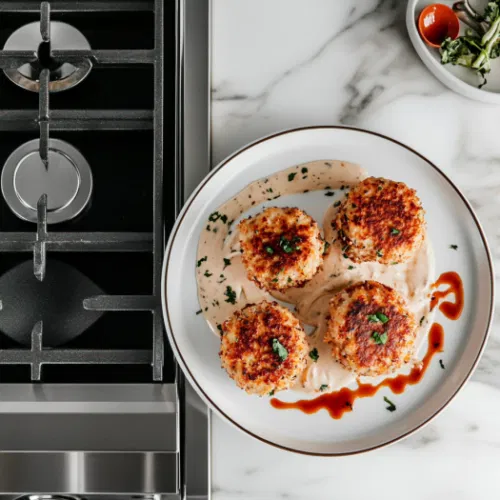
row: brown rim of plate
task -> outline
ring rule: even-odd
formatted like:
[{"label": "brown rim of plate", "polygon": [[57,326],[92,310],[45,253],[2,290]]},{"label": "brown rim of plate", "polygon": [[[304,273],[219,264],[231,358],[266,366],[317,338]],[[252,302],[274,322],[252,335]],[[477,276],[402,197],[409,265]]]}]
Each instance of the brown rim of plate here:
[{"label": "brown rim of plate", "polygon": [[[382,448],[395,443],[411,435],[425,426],[446,408],[468,381],[475,369],[485,348],[491,326],[494,309],[495,286],[493,265],[490,250],[482,227],[470,204],[466,198],[446,174],[440,170],[437,166],[412,148],[396,140],[379,133],[354,127],[340,126],[314,126],[289,129],[263,137],[241,148],[218,164],[215,168],[211,170],[193,193],[189,203],[184,205],[180,217],[176,221],[164,259],[163,273],[162,300],[166,314],[164,318],[166,325],[170,332],[174,343],[173,350],[183,371],[185,371],[188,379],[195,386],[198,393],[202,395],[206,402],[229,422],[245,433],[262,442],[283,450],[310,456],[335,457],[355,455]],[[411,152],[423,160],[442,176],[460,197],[470,213],[480,234],[487,256],[490,277],[491,295],[490,299],[488,321],[481,346],[471,367],[463,381],[455,391],[440,408],[419,425],[413,429],[395,438],[378,445],[349,452],[335,453],[324,453],[304,451],[280,445],[259,436],[250,431],[236,422],[225,413],[215,404],[201,387],[191,373],[177,345],[171,325],[165,289],[168,277],[168,264],[173,244],[178,230],[190,206],[204,187],[217,172],[237,156],[249,149],[261,143],[277,137],[297,132],[318,129],[345,130],[369,134],[389,141]]]}]

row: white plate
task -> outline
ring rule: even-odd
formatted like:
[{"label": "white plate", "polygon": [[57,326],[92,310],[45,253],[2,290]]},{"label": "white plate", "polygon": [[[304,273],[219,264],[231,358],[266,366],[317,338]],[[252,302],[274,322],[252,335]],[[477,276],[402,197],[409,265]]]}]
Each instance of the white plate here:
[{"label": "white plate", "polygon": [[[406,23],[410,39],[416,51],[424,63],[437,79],[453,91],[472,99],[483,102],[500,104],[500,58],[493,60],[491,72],[486,77],[489,82],[479,90],[478,85],[483,81],[475,72],[469,69],[449,64],[443,66],[440,61],[439,49],[428,46],[422,39],[417,28],[417,21],[420,13],[426,6],[437,2],[429,0],[409,0],[406,15]],[[472,0],[471,4],[478,12],[482,12],[487,2],[486,0]],[[455,0],[438,0],[441,3],[452,6]],[[463,34],[467,26],[460,21],[461,27],[460,34]]]},{"label": "white plate", "polygon": [[[419,154],[398,142],[374,133],[341,127],[320,127],[287,131],[260,140],[242,149],[224,161],[208,175],[187,202],[176,223],[167,246],[162,279],[164,317],[170,342],[179,363],[190,382],[209,406],[230,422],[254,437],[285,449],[311,454],[338,455],[362,452],[394,442],[421,427],[443,409],[456,394],[471,374],[484,347],[491,320],[493,307],[493,273],[491,260],[484,234],[468,202],[447,177],[435,166]],[[408,387],[404,394],[395,396],[387,389],[381,390],[376,396],[356,401],[353,412],[345,414],[341,420],[332,420],[325,410],[310,416],[294,410],[283,411],[272,408],[267,397],[250,396],[240,390],[221,368],[218,356],[219,340],[210,331],[203,316],[194,314],[199,309],[195,273],[195,265],[198,240],[210,213],[252,181],[293,165],[320,159],[339,159],[361,164],[372,176],[380,176],[404,182],[417,190],[427,214],[428,231],[434,248],[437,274],[447,271],[457,271],[465,284],[465,308],[459,321],[447,321],[438,311],[435,319],[445,327],[445,352],[441,355],[446,367],[443,371],[435,357],[420,384]],[[313,205],[314,196],[325,198],[322,191],[305,195],[285,196],[273,203],[282,205],[299,204],[303,196],[308,196],[308,207]],[[383,400],[384,394],[397,404],[397,412],[387,412]],[[450,249],[450,244],[458,244],[458,251]]]}]

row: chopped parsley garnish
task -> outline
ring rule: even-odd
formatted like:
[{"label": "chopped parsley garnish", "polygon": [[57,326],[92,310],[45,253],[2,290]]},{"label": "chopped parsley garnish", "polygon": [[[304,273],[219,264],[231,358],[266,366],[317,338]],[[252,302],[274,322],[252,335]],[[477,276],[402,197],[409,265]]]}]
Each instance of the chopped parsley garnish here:
[{"label": "chopped parsley garnish", "polygon": [[346,259],[348,259],[349,258],[347,254],[345,253],[343,253],[343,257]]},{"label": "chopped parsley garnish", "polygon": [[217,324],[217,328],[219,331],[221,336],[222,336],[224,332],[223,331],[222,326],[221,324]]},{"label": "chopped parsley garnish", "polygon": [[453,244],[449,246],[451,247],[450,248],[454,250],[457,250],[458,249],[458,245]]},{"label": "chopped parsley garnish", "polygon": [[443,369],[444,371],[445,367],[442,358],[441,360],[440,358],[439,362],[441,369]]},{"label": "chopped parsley garnish", "polygon": [[196,314],[197,315],[201,314],[202,313],[202,309],[201,309],[197,311]]},{"label": "chopped parsley garnish", "polygon": [[309,353],[310,358],[316,363],[319,358],[319,354],[317,348],[313,348]]},{"label": "chopped parsley garnish", "polygon": [[372,335],[373,341],[374,339],[375,344],[380,345],[385,345],[387,341],[388,337],[388,333],[386,332],[381,333],[377,332],[373,332]]},{"label": "chopped parsley garnish", "polygon": [[223,269],[227,268],[226,267],[231,265],[231,263],[230,259],[224,258],[223,259],[224,263],[224,267]]},{"label": "chopped parsley garnish", "polygon": [[327,191],[325,194],[325,196],[329,197],[334,196],[335,193],[331,191]]},{"label": "chopped parsley garnish", "polygon": [[207,225],[206,228],[207,231],[211,231],[211,229],[210,225]]},{"label": "chopped parsley garnish", "polygon": [[391,262],[391,265],[396,265],[399,263],[397,262]]},{"label": "chopped parsley garnish", "polygon": [[270,397],[274,395],[275,394],[275,390],[273,388],[273,390],[268,393],[268,394]]},{"label": "chopped parsley garnish", "polygon": [[271,188],[269,188],[265,191],[271,193],[273,192],[273,189]]},{"label": "chopped parsley garnish", "polygon": [[197,261],[197,267],[200,267],[203,262],[207,261],[208,257],[206,256],[203,257]]},{"label": "chopped parsley garnish", "polygon": [[290,181],[290,182],[294,180],[294,179],[297,174],[298,173],[290,173],[288,176],[288,181]]},{"label": "chopped parsley garnish", "polygon": [[425,316],[423,316],[421,317],[419,322],[420,326],[422,325],[425,319]]},{"label": "chopped parsley garnish", "polygon": [[268,246],[266,246],[265,249],[267,253],[271,255],[274,254],[274,251],[272,247]]},{"label": "chopped parsley garnish", "polygon": [[285,253],[291,253],[294,251],[300,251],[300,246],[296,244],[302,241],[300,237],[295,236],[290,240],[289,240],[282,235],[280,238],[280,240],[279,244]]},{"label": "chopped parsley garnish", "polygon": [[346,189],[347,186],[341,185],[340,190],[342,190]]},{"label": "chopped parsley garnish", "polygon": [[286,360],[288,356],[288,352],[286,348],[280,343],[278,339],[274,338],[273,340],[272,338],[272,348],[274,353],[278,356],[281,361],[285,361]]},{"label": "chopped parsley garnish", "polygon": [[[216,211],[211,214],[208,219],[211,222],[215,222],[220,219],[224,224],[226,224],[228,220],[228,218],[227,216]],[[209,227],[208,225],[207,228]]]},{"label": "chopped parsley garnish", "polygon": [[304,174],[308,172],[308,168],[307,167],[304,167],[301,169],[301,173]]},{"label": "chopped parsley garnish", "polygon": [[289,282],[287,283],[291,283],[293,281],[291,277],[289,276],[287,281]]},{"label": "chopped parsley garnish", "polygon": [[325,246],[324,244],[324,249],[323,254],[327,254],[325,253],[327,252],[329,247],[330,247],[330,243],[326,241],[324,242]]},{"label": "chopped parsley garnish", "polygon": [[377,255],[379,257],[383,257],[383,252],[381,250],[377,250],[376,256]]},{"label": "chopped parsley garnish", "polygon": [[277,283],[279,281],[278,278],[274,278],[272,281],[273,283]]},{"label": "chopped parsley garnish", "polygon": [[377,323],[380,322],[384,324],[388,322],[390,320],[389,319],[386,315],[379,311],[374,314],[371,314],[367,316],[369,321],[373,323]]},{"label": "chopped parsley garnish", "polygon": [[392,228],[391,231],[391,235],[396,235],[400,234],[401,231],[395,228]]},{"label": "chopped parsley garnish", "polygon": [[336,201],[333,206],[336,207],[337,207],[342,203],[340,201]]},{"label": "chopped parsley garnish", "polygon": [[351,265],[350,266],[349,264],[348,269],[351,270],[355,269],[355,266]]},{"label": "chopped parsley garnish", "polygon": [[232,288],[231,286],[227,286],[224,295],[228,298],[224,301],[233,304],[237,303],[236,302],[236,293]]},{"label": "chopped parsley garnish", "polygon": [[384,400],[389,406],[386,407],[386,408],[389,412],[393,412],[397,409],[396,408],[395,404],[386,397],[384,395]]},{"label": "chopped parsley garnish", "polygon": [[219,284],[224,283],[222,282],[226,281],[227,278],[222,274],[220,274],[220,278],[222,278],[218,281],[216,282]]},{"label": "chopped parsley garnish", "polygon": [[328,385],[326,384],[322,384],[319,389],[322,392],[328,388]]},{"label": "chopped parsley garnish", "polygon": [[211,274],[207,269],[204,274],[205,277],[208,277],[212,276],[212,272]]}]

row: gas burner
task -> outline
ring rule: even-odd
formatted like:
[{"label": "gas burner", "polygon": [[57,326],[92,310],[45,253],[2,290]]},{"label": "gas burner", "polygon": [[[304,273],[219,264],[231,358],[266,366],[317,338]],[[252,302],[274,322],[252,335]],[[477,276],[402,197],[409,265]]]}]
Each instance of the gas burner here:
[{"label": "gas burner", "polygon": [[[35,92],[39,92],[40,88],[39,80],[41,71],[45,66],[50,70],[49,92],[57,92],[65,90],[73,87],[85,79],[92,67],[90,59],[83,59],[77,63],[59,63],[53,60],[47,52],[47,46],[43,42],[40,30],[40,22],[33,22],[19,28],[8,38],[4,46],[4,51],[32,51],[37,54],[37,59],[16,69],[5,69],[4,72],[11,81],[23,88]],[[81,32],[69,24],[56,21],[50,21],[50,42],[52,50],[91,50],[90,44]]]},{"label": "gas burner", "polygon": [[102,311],[86,310],[83,304],[85,299],[104,294],[102,290],[92,281],[77,269],[68,264],[53,259],[49,263],[45,279],[41,282],[33,275],[33,263],[29,261],[24,262],[11,269],[0,277],[0,295],[2,299],[2,310],[0,316],[0,331],[22,345],[30,346],[33,327],[39,322],[43,321],[43,347],[55,347],[69,342],[85,331],[103,315]]},{"label": "gas burner", "polygon": [[6,161],[1,176],[1,187],[4,198],[9,207],[19,218],[31,222],[37,222],[37,202],[43,194],[47,194],[47,223],[51,224],[63,222],[72,219],[82,212],[88,203],[93,189],[93,180],[89,164],[78,150],[66,142],[56,139],[49,139],[48,167],[45,166],[40,156],[40,141],[36,139],[22,145],[13,152]]}]

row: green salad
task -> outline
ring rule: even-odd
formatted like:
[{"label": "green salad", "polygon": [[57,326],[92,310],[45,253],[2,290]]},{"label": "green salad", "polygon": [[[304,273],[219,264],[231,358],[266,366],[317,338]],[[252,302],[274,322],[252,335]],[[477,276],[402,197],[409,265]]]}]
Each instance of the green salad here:
[{"label": "green salad", "polygon": [[469,68],[475,71],[482,79],[479,88],[487,83],[486,75],[491,71],[491,60],[500,56],[500,0],[496,0],[488,3],[481,17],[482,25],[487,27],[483,34],[471,29],[466,30],[466,34],[455,39],[447,38],[443,41],[440,48],[441,60],[442,64],[448,64],[457,65]]}]

